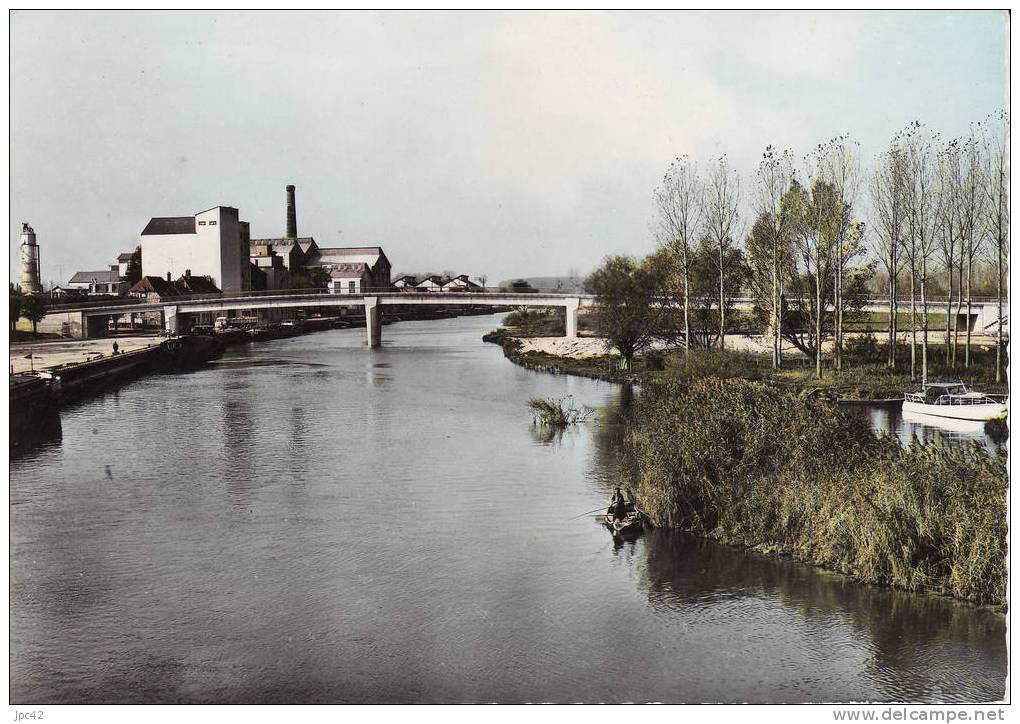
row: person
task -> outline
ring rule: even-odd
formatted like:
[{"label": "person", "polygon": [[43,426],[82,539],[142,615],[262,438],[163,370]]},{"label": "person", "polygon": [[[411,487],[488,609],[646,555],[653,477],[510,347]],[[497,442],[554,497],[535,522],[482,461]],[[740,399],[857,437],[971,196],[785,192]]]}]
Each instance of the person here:
[{"label": "person", "polygon": [[116,340],[113,344],[113,355],[117,355],[119,350],[119,346]]},{"label": "person", "polygon": [[626,515],[626,504],[623,495],[619,486],[615,486],[615,490],[611,504],[611,512],[613,519],[618,521],[624,519]]}]

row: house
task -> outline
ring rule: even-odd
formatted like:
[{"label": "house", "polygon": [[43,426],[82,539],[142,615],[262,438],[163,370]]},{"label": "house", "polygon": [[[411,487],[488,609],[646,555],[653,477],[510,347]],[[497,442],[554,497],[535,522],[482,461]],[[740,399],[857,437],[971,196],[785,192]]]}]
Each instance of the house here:
[{"label": "house", "polygon": [[67,286],[54,286],[49,293],[52,300],[70,301],[84,297],[86,293],[84,290]]},{"label": "house", "polygon": [[130,287],[128,294],[151,303],[156,303],[167,299],[184,296],[186,294],[167,278],[152,276],[143,276],[140,280]]},{"label": "house", "polygon": [[189,270],[175,282],[175,286],[185,294],[190,295],[202,295],[221,294],[221,290],[217,287],[209,277],[192,275]]},{"label": "house", "polygon": [[127,281],[121,279],[118,265],[111,265],[109,269],[97,271],[80,271],[74,274],[66,285],[66,289],[76,289],[88,295],[122,295],[127,292],[130,285]]},{"label": "house", "polygon": [[336,294],[358,294],[374,290],[374,283],[371,271],[367,264],[363,262],[345,263],[338,264],[330,271],[330,292]]},{"label": "house", "polygon": [[238,210],[232,207],[216,206],[189,216],[167,217],[153,217],[139,235],[139,245],[142,250],[142,276],[163,278],[186,271],[195,276],[209,276],[214,285],[226,292],[246,291],[250,288],[249,235],[248,223],[240,220]]},{"label": "house", "polygon": [[405,290],[412,291],[417,284],[417,277],[410,275],[403,275],[392,282],[392,286],[399,290]]},{"label": "house", "polygon": [[416,285],[415,290],[421,292],[437,292],[442,291],[444,282],[441,276],[432,275],[424,279]]},{"label": "house", "polygon": [[369,279],[364,288],[368,290],[379,291],[389,291],[390,285],[391,265],[381,247],[318,247],[310,251],[303,265],[306,268],[318,267],[330,272],[351,264],[364,264],[369,272]]},{"label": "house", "polygon": [[[221,290],[217,288],[209,277],[187,274],[174,281],[164,277],[144,276],[128,290],[128,294],[139,298],[147,302],[152,303],[204,294],[220,294]],[[192,324],[212,324],[217,312],[209,312],[192,315]],[[159,312],[147,312],[142,314],[143,323],[160,325],[162,320]]]},{"label": "house", "polygon": [[470,281],[467,275],[462,274],[447,280],[442,286],[442,291],[453,292],[480,292],[485,291],[483,287],[474,282]]}]

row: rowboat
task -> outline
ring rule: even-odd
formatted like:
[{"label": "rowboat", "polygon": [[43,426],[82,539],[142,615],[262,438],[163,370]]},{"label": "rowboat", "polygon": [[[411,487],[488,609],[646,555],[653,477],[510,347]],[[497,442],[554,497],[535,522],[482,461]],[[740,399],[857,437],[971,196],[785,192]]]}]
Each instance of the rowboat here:
[{"label": "rowboat", "polygon": [[1006,399],[970,390],[966,386],[961,380],[956,382],[926,382],[920,392],[909,392],[904,394],[903,412],[964,420],[985,421],[1006,416],[1007,412]]},{"label": "rowboat", "polygon": [[618,520],[615,517],[612,504],[609,508],[607,514],[596,516],[595,520],[601,523],[616,537],[635,537],[641,533],[646,525],[650,524],[646,515],[631,502],[626,502],[625,507],[625,514],[623,518]]}]

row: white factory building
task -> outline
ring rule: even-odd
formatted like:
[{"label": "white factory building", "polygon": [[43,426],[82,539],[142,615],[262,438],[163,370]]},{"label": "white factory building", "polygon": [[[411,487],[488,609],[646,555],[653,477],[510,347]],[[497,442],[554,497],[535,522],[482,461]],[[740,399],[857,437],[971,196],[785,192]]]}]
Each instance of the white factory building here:
[{"label": "white factory building", "polygon": [[249,257],[249,228],[247,222],[240,221],[238,208],[218,206],[189,216],[152,218],[141,233],[139,243],[142,249],[142,275],[146,276],[177,279],[182,276],[207,276],[223,292],[247,291],[252,287]]}]

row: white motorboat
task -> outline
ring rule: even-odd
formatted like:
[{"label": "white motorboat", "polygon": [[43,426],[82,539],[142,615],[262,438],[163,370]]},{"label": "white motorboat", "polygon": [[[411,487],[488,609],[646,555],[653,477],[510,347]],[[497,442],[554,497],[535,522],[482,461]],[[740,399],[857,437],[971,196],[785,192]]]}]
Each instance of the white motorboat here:
[{"label": "white motorboat", "polygon": [[964,420],[984,421],[1005,416],[1008,412],[1005,398],[969,390],[961,380],[956,382],[930,382],[923,385],[922,392],[904,393],[903,412]]}]

